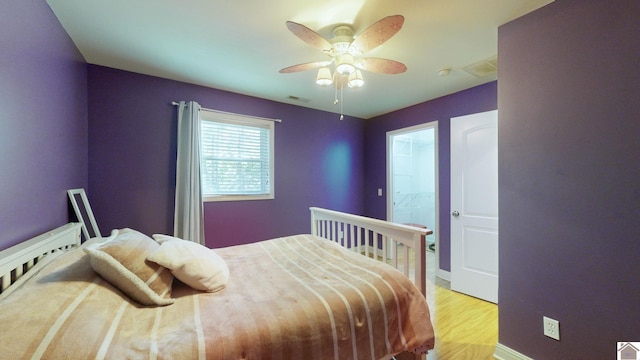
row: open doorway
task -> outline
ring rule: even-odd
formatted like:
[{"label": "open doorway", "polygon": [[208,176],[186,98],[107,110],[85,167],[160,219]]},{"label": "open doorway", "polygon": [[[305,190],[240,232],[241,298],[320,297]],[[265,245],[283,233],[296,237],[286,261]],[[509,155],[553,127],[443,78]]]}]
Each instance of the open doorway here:
[{"label": "open doorway", "polygon": [[392,222],[425,226],[434,232],[426,238],[428,250],[435,252],[435,271],[437,272],[439,268],[438,260],[439,256],[438,245],[438,186],[437,121],[392,131],[387,133],[387,219]]}]

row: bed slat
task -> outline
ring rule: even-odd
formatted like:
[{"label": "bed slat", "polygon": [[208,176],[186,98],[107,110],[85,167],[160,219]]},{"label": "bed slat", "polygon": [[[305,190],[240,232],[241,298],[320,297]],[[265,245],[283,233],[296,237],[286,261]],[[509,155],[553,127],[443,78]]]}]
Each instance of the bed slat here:
[{"label": "bed slat", "polygon": [[311,207],[311,233],[337,243],[364,255],[389,263],[390,256],[392,265],[398,269],[397,248],[402,247],[403,251],[402,272],[410,278],[411,264],[413,260],[413,282],[426,297],[426,253],[425,236],[431,234],[432,230],[406,225],[393,223],[381,220],[314,207]]}]

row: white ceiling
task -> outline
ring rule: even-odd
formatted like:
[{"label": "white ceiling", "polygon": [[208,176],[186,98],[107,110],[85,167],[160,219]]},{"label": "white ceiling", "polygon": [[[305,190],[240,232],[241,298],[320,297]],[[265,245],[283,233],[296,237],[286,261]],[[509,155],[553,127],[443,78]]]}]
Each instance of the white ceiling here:
[{"label": "white ceiling", "polygon": [[[328,59],[324,54],[293,35],[284,24],[289,20],[305,25],[326,37],[331,37],[331,29],[338,24],[352,24],[356,35],[378,20],[386,16],[399,14],[405,17],[404,27],[387,42],[365,55],[396,60],[406,64],[408,69],[404,74],[391,75],[362,72],[366,83],[362,89],[344,89],[343,114],[366,119],[495,80],[495,74],[477,78],[462,69],[466,66],[497,57],[497,26],[554,1],[551,0],[262,0],[46,0],[88,63],[171,79],[336,113],[341,113],[340,105],[334,105],[335,89],[315,85],[315,71],[286,74],[277,73],[281,68],[301,63]],[[448,76],[438,76],[438,70],[448,67],[452,69]],[[290,96],[301,98],[293,101]]]}]

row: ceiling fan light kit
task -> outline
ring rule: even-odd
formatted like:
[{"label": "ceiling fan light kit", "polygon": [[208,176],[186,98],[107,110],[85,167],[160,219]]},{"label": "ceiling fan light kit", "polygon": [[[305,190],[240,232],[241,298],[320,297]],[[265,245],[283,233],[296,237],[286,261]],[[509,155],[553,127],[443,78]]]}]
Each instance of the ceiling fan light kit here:
[{"label": "ceiling fan light kit", "polygon": [[326,67],[323,67],[318,70],[318,73],[316,79],[316,84],[323,86],[328,86],[334,83],[333,82],[333,81],[330,68]]},{"label": "ceiling fan light kit", "polygon": [[[279,73],[289,73],[317,69],[316,84],[324,86],[333,85],[342,97],[342,91],[345,86],[352,88],[358,88],[364,85],[363,75],[360,70],[385,74],[398,74],[406,71],[406,66],[400,62],[387,59],[361,57],[365,53],[381,45],[397,33],[402,27],[405,18],[401,15],[392,15],[379,20],[355,37],[352,26],[343,24],[336,26],[333,30],[333,38],[328,40],[323,37],[313,30],[303,25],[290,21],[286,21],[287,28],[295,35],[306,43],[318,49],[331,59],[327,61],[319,61],[294,65],[281,69]],[[329,66],[334,65],[333,75]],[[337,92],[334,103],[338,103]]]},{"label": "ceiling fan light kit", "polygon": [[361,71],[357,68],[353,73],[349,75],[348,84],[349,88],[358,88],[363,86],[364,82]]},{"label": "ceiling fan light kit", "polygon": [[336,71],[341,75],[349,75],[355,72],[356,69],[354,63],[354,58],[352,54],[348,53],[344,53],[337,56],[336,63]]},{"label": "ceiling fan light kit", "polygon": [[[329,66],[333,65],[335,73],[345,76],[349,76],[355,73],[358,69],[376,73],[391,74],[398,74],[406,71],[406,66],[399,62],[387,59],[362,57],[363,54],[378,47],[395,35],[402,27],[404,20],[403,15],[392,15],[379,20],[355,37],[352,26],[343,24],[337,26],[332,30],[333,38],[328,40],[323,37],[313,30],[303,25],[290,21],[286,21],[287,28],[296,36],[308,44],[318,49],[328,56],[330,60],[299,64],[281,69],[279,73],[291,73],[315,69],[319,69],[315,82],[322,85],[334,84],[338,86],[348,85],[348,81],[332,81],[330,84],[329,79],[334,80],[331,76],[327,76],[325,68],[330,70]],[[364,84],[362,74],[357,74],[352,87],[358,87]]]}]

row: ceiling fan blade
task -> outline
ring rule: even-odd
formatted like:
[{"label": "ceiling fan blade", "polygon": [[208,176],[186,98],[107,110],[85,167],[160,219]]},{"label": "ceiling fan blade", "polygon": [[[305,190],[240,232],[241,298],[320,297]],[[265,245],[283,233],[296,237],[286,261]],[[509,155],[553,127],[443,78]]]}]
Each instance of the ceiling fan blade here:
[{"label": "ceiling fan blade", "polygon": [[305,71],[315,69],[326,66],[330,65],[332,61],[316,61],[318,62],[314,62],[299,64],[284,68],[280,70],[279,69],[279,73],[289,73]]},{"label": "ceiling fan blade", "polygon": [[401,15],[394,15],[383,18],[369,27],[356,37],[351,46],[354,50],[363,54],[377,47],[387,41],[401,29],[404,22],[404,17]]},{"label": "ceiling fan blade", "polygon": [[387,59],[375,58],[361,58],[356,61],[356,67],[360,69],[365,70],[370,72],[388,74],[397,74],[405,72],[407,69],[406,65],[397,61]]},{"label": "ceiling fan blade", "polygon": [[286,21],[286,25],[289,30],[295,35],[302,40],[308,44],[324,52],[330,51],[332,47],[331,43],[316,32],[305,26],[291,21]]}]

